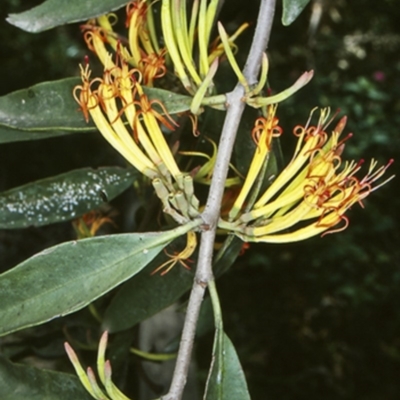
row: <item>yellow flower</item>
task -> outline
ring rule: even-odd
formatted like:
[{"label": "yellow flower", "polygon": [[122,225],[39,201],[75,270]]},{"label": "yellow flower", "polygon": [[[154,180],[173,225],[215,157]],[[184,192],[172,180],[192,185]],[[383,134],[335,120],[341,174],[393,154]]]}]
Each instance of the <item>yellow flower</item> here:
[{"label": "yellow flower", "polygon": [[141,83],[142,76],[137,69],[129,69],[127,64],[117,51],[117,63],[112,63],[110,54],[105,61],[105,69],[102,77],[91,79],[91,72],[88,64],[81,68],[82,85],[78,85],[74,90],[74,96],[88,122],[89,115],[98,129],[107,141],[130,163],[139,171],[151,180],[157,195],[162,201],[165,212],[170,214],[176,221],[182,224],[199,214],[199,203],[194,194],[193,179],[187,174],[181,172],[159,125],[163,125],[172,130],[177,125],[159,100],[150,100],[144,92]]},{"label": "yellow flower", "polygon": [[[298,138],[296,149],[291,161],[264,192],[259,196],[250,210],[241,211],[242,205],[257,177],[260,164],[268,159],[269,148],[265,145],[264,138],[269,136],[268,142],[274,134],[273,119],[274,112],[270,107],[269,128],[261,133],[260,139],[263,138],[255,152],[252,164],[241,192],[229,216],[229,222],[221,220],[219,226],[226,229],[233,229],[234,233],[245,241],[283,243],[303,240],[316,235],[336,232],[345,229],[349,223],[345,212],[356,203],[362,205],[362,201],[373,191],[394,177],[391,177],[377,186],[372,185],[382,176],[393,161],[389,161],[386,166],[377,167],[377,162],[372,160],[367,174],[361,178],[355,177],[364,162],[342,162],[341,157],[346,142],[352,135],[339,140],[346,123],[346,117],[342,117],[330,136],[326,132],[329,110],[322,110],[318,125],[309,126],[295,126],[294,133]],[[259,166],[252,169],[253,165]]]},{"label": "yellow flower", "polygon": [[[224,53],[225,49],[218,38],[210,45],[210,38],[216,16],[219,0],[199,0],[193,2],[190,15],[188,15],[186,7],[186,0],[162,0],[161,13],[161,22],[164,40],[169,55],[172,61],[176,74],[185,88],[189,93],[194,95],[202,85],[204,81],[208,82],[203,91],[208,95],[212,94],[214,86],[212,82],[212,76],[215,72],[216,68],[211,67],[216,64],[216,59]],[[229,39],[228,47],[235,47],[234,41],[241,32],[249,26],[245,22]],[[198,51],[198,63],[194,59],[194,54]]]},{"label": "yellow flower", "polygon": [[123,60],[140,71],[143,78],[143,84],[149,86],[153,86],[154,80],[163,76],[166,74],[165,58],[166,50],[159,47],[155,30],[151,8],[151,4],[146,0],[136,0],[128,3],[126,7],[126,26],[128,29],[128,38],[124,39],[114,32],[113,25],[117,22],[117,18],[115,14],[107,14],[90,21],[81,27],[84,33],[84,37],[89,49],[96,53],[104,66],[108,63],[108,51],[106,45],[110,46],[114,51],[119,53]]},{"label": "yellow flower", "polygon": [[[86,119],[91,117],[99,130],[108,142],[136,168],[142,173],[152,179],[160,176],[168,182],[170,174],[176,178],[181,174],[169,147],[159,126],[159,122],[173,128],[174,121],[167,113],[160,101],[150,101],[144,93],[140,83],[141,75],[137,69],[129,70],[127,63],[122,59],[118,60],[121,65],[117,65],[111,62],[111,58],[109,55],[105,62],[105,70],[102,78],[90,79],[91,72],[88,64],[81,68],[82,85],[77,86],[74,91],[74,95],[82,110]],[[155,102],[166,113],[164,117],[152,107]]]},{"label": "yellow flower", "polygon": [[164,250],[165,254],[171,258],[159,266],[152,272],[152,276],[163,269],[165,270],[159,274],[162,276],[166,274],[178,263],[179,263],[186,269],[190,270],[190,267],[186,264],[189,262],[194,262],[188,258],[194,253],[197,246],[197,237],[195,231],[189,231],[187,234],[187,243],[185,247],[181,252],[177,252],[173,254],[168,253],[165,248]]}]

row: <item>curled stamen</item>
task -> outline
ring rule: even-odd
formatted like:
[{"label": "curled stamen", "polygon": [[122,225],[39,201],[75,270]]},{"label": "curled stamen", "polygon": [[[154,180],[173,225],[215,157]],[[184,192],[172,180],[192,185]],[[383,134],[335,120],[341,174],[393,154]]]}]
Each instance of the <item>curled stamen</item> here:
[{"label": "curled stamen", "polygon": [[322,233],[320,237],[324,237],[326,235],[340,232],[346,229],[349,225],[349,218],[345,215],[343,215],[339,214],[337,210],[331,210],[330,213],[335,212],[337,213],[337,221],[332,224],[324,224],[322,221],[323,217],[322,215],[320,219],[315,226],[320,227],[328,227],[328,228],[336,226],[342,221],[344,221],[344,225],[340,227],[333,229],[329,229]]},{"label": "curled stamen", "polygon": [[160,275],[162,276],[166,274],[179,262],[184,268],[189,270],[191,269],[186,262],[194,262],[188,258],[194,253],[197,246],[197,237],[195,232],[189,231],[187,234],[187,243],[185,247],[181,252],[172,254],[169,253],[164,249],[165,254],[171,258],[171,259],[167,261],[155,269],[151,274],[152,275],[156,274],[156,273],[165,268],[166,268]]},{"label": "curled stamen", "polygon": [[[178,124],[172,117],[168,112],[164,104],[160,100],[156,99],[149,100],[147,96],[143,93],[140,97],[139,101],[134,103],[140,106],[140,111],[139,109],[138,114],[151,114],[167,128],[167,129],[172,130],[179,126]],[[154,104],[156,104],[162,109],[162,114],[155,110],[153,107]]]}]

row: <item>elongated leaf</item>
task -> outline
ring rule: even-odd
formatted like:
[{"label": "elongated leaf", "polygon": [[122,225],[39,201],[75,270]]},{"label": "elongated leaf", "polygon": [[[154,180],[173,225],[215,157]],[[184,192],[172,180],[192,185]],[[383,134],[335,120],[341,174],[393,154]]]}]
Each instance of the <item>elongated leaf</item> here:
[{"label": "elongated leaf", "polygon": [[48,138],[52,138],[69,134],[74,132],[60,131],[26,131],[18,129],[9,128],[0,124],[0,144],[5,143],[21,141],[40,140]]},{"label": "elongated leaf", "polygon": [[14,364],[0,356],[0,398],[3,400],[67,400],[75,399],[84,400],[91,400],[92,398],[84,388],[77,377],[69,374],[40,369],[30,366],[20,365]]},{"label": "elongated leaf", "polygon": [[[188,96],[179,94],[164,89],[144,87],[144,85],[143,90],[150,100],[158,100],[162,102],[169,114],[176,114],[184,112],[190,110],[192,98]],[[163,113],[163,109],[158,110],[161,113]]]},{"label": "elongated leaf", "polygon": [[0,335],[45,322],[59,316],[69,314],[80,309],[121,283],[139,272],[172,240],[185,233],[192,228],[199,225],[200,221],[195,221],[169,231],[154,233],[156,232],[112,235],[69,242],[50,248],[34,256],[12,269],[0,275]]},{"label": "elongated leaf", "polygon": [[76,218],[96,208],[120,194],[133,182],[137,174],[135,169],[126,169],[115,167],[108,167],[96,170],[89,168],[80,169],[31,183],[0,193],[0,229],[11,229],[32,226],[40,226]]},{"label": "elongated leaf", "polygon": [[[96,127],[91,120],[87,124],[77,104],[72,95],[73,88],[81,83],[80,78],[68,78],[60,80],[40,83],[29,88],[16,91],[7,95],[0,97],[0,143],[41,139],[70,133],[96,131]],[[144,88],[145,92],[151,100],[156,99],[162,101],[170,114],[180,113],[190,109],[191,98],[162,89],[152,88]]]},{"label": "elongated leaf", "polygon": [[164,254],[160,254],[150,265],[126,283],[124,285],[113,299],[110,304],[105,313],[103,321],[103,330],[107,330],[112,333],[127,329],[148,318],[177,301],[183,294],[189,290],[193,283],[194,276],[192,272],[188,271],[178,264],[169,272],[163,276],[159,274],[151,275],[152,271],[168,259]]},{"label": "elongated leaf", "polygon": [[19,130],[40,132],[69,131],[74,131],[79,132],[96,130],[93,123],[86,124],[83,115],[79,110],[79,106],[72,96],[73,88],[80,83],[80,78],[69,78],[60,80],[40,83],[29,88],[16,91],[1,97],[0,98],[0,142],[11,141],[13,132],[16,136],[14,141],[22,140],[17,137],[19,132],[13,130]]},{"label": "elongated leaf", "polygon": [[300,14],[309,2],[311,0],[283,0],[283,8],[282,21],[283,25],[287,26],[291,24]]},{"label": "elongated leaf", "polygon": [[75,22],[83,21],[109,12],[118,9],[127,3],[127,0],[67,0],[48,0],[30,10],[17,14],[10,14],[7,20],[9,23],[29,32],[41,32],[57,26]]},{"label": "elongated leaf", "polygon": [[209,400],[250,400],[250,396],[248,390],[246,380],[235,349],[232,343],[228,337],[224,332],[219,333],[217,330],[216,335],[216,341],[214,347],[213,360],[210,373],[208,379],[204,399]]},{"label": "elongated leaf", "polygon": [[229,270],[239,256],[241,251],[243,247],[243,241],[235,236],[231,235],[226,238],[214,259],[213,268],[215,277],[218,278],[223,274]]}]

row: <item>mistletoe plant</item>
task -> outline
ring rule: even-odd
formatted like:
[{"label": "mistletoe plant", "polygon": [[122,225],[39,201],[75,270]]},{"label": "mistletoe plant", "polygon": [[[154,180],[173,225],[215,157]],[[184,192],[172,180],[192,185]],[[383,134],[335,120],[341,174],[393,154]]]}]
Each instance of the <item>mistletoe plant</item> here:
[{"label": "mistletoe plant", "polygon": [[[159,393],[163,400],[181,399],[187,377],[204,291],[209,290],[215,321],[215,339],[204,395],[206,399],[249,399],[246,381],[233,345],[223,330],[222,315],[214,278],[226,272],[247,242],[286,243],[341,231],[349,225],[347,211],[387,181],[380,180],[392,161],[381,167],[373,159],[361,177],[362,161],[342,161],[345,146],[351,135],[342,136],[347,121],[344,116],[336,122],[329,109],[312,110],[304,123],[294,127],[294,150],[289,162],[280,170],[273,166],[278,138],[283,134],[277,105],[309,82],[314,71],[306,72],[288,89],[272,96],[267,89],[268,59],[266,53],[275,7],[275,0],[262,0],[252,44],[243,71],[236,60],[237,39],[250,25],[245,21],[229,34],[217,18],[223,2],[216,0],[162,0],[158,1],[138,0],[69,1],[49,0],[25,13],[9,16],[9,22],[27,31],[39,32],[66,23],[82,21],[81,29],[89,54],[80,65],[81,76],[39,84],[29,89],[12,93],[0,99],[0,138],[2,142],[48,137],[69,132],[97,131],[126,161],[127,167],[85,168],[12,189],[0,195],[0,227],[6,229],[40,226],[71,219],[78,239],[45,250],[0,275],[0,334],[7,335],[87,308],[98,322],[88,329],[91,333],[102,331],[97,360],[99,385],[92,369],[85,371],[73,349],[96,348],[95,340],[81,338],[65,327],[66,350],[80,381],[70,375],[11,364],[5,357],[0,359],[2,380],[7,383],[0,388],[3,399],[41,398],[64,399],[71,398],[128,399],[112,380],[112,362],[104,360],[109,335],[133,334],[132,327],[177,301],[185,292],[190,291],[172,382],[168,393]],[[112,213],[104,213],[104,205],[132,185],[143,211],[138,232],[98,236],[100,227],[105,224],[115,224]],[[242,113],[246,106],[257,108],[259,114],[248,136],[253,148],[247,155],[248,166],[244,174],[232,153]],[[216,137],[207,134],[206,120],[211,108],[225,116],[222,132]],[[288,0],[283,2],[283,22],[287,25],[293,21],[308,1]],[[221,68],[231,68],[239,83],[228,94],[218,91],[224,78]],[[123,13],[110,13],[126,4],[125,29],[119,22]],[[135,349],[136,353],[148,358],[162,359]],[[51,106],[51,111],[43,106],[44,97]]]}]

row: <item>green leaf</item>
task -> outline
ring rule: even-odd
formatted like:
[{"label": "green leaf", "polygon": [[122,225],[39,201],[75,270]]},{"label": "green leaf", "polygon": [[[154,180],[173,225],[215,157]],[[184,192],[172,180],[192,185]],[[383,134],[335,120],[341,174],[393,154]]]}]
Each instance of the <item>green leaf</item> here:
[{"label": "green leaf", "polygon": [[286,26],[290,25],[300,14],[309,2],[311,0],[283,0],[283,5],[282,24]]},{"label": "green leaf", "polygon": [[82,385],[77,377],[69,374],[40,369],[30,366],[14,364],[0,356],[0,398],[3,400],[67,400],[75,399],[84,400],[91,400],[92,398]]},{"label": "green leaf", "polygon": [[0,321],[0,335],[43,323],[57,317],[69,314],[82,308],[94,300],[139,272],[171,241],[199,225],[202,221],[196,220],[169,231],[112,235],[92,238],[64,243],[45,250],[22,263],[16,267],[0,275],[0,302],[1,306]]},{"label": "green leaf", "polygon": [[24,12],[17,14],[10,14],[7,19],[9,23],[23,30],[36,33],[51,29],[51,28],[69,23],[82,21],[102,15],[122,7],[129,1],[125,0],[71,0],[67,1],[63,0],[47,0],[38,6]]},{"label": "green leaf", "polygon": [[150,265],[123,285],[106,310],[103,320],[102,329],[113,333],[127,329],[148,318],[177,301],[181,296],[191,288],[194,276],[192,272],[188,271],[178,264],[173,269],[163,276],[159,274],[151,275],[152,271],[168,259],[165,254],[160,254]]},{"label": "green leaf", "polygon": [[[29,88],[16,91],[0,97],[0,143],[41,139],[48,137],[53,137],[70,133],[96,131],[97,129],[91,120],[87,124],[77,103],[74,99],[72,93],[75,86],[81,83],[81,79],[73,77],[60,80],[40,83]],[[154,88],[143,88],[150,100],[156,99],[162,102],[170,114],[180,113],[190,109],[191,97],[178,94],[166,90]]]},{"label": "green leaf", "polygon": [[59,175],[34,182],[0,193],[0,229],[9,229],[22,228],[30,226],[41,226],[57,222],[66,221],[80,216],[114,198],[128,188],[136,178],[136,170],[113,167],[107,167],[96,170],[87,168],[72,171]]},{"label": "green leaf", "polygon": [[[143,85],[143,90],[150,100],[159,100],[165,107],[169,114],[176,114],[184,112],[190,110],[192,98],[188,96],[179,94],[164,89],[154,88],[150,88]],[[163,110],[160,109],[159,112],[163,113]]]},{"label": "green leaf", "polygon": [[24,130],[15,129],[0,125],[0,144],[3,143],[22,141],[39,140],[48,138],[52,138],[65,135],[74,132],[60,131],[55,131],[49,132],[45,131],[41,132],[23,131]]},{"label": "green leaf", "polygon": [[248,390],[246,380],[235,349],[232,343],[226,334],[217,329],[215,337],[215,341],[211,368],[207,382],[204,400],[250,400],[250,396]]},{"label": "green leaf", "polygon": [[229,270],[239,256],[243,246],[244,242],[240,239],[233,235],[229,235],[225,240],[222,245],[218,252],[214,258],[213,267],[215,277],[217,278]]},{"label": "green leaf", "polygon": [[[16,91],[1,97],[0,98],[0,143],[5,142],[36,139],[42,138],[45,133],[52,136],[63,134],[67,131],[81,132],[84,131],[94,131],[97,129],[91,121],[88,125],[85,121],[83,115],[79,110],[79,106],[72,96],[73,88],[81,82],[79,78],[69,78],[60,80],[40,83],[29,88]],[[31,139],[26,132],[21,132],[22,131],[33,131]],[[53,132],[58,130],[58,134]]]},{"label": "green leaf", "polygon": [[[107,308],[103,317],[102,329],[112,333],[122,331],[130,328],[176,302],[185,293],[192,287],[194,277],[192,272],[188,271],[178,264],[169,272],[163,276],[159,274],[151,275],[152,271],[166,261],[169,258],[162,252],[143,270],[124,284],[112,300]],[[226,240],[215,258],[213,269],[218,277],[227,271],[232,265],[237,258],[242,247],[243,241],[232,234]]]}]

